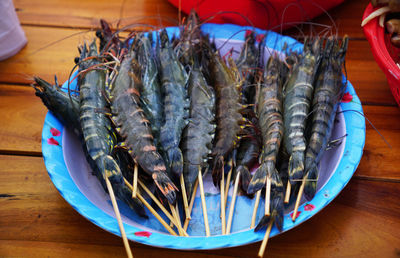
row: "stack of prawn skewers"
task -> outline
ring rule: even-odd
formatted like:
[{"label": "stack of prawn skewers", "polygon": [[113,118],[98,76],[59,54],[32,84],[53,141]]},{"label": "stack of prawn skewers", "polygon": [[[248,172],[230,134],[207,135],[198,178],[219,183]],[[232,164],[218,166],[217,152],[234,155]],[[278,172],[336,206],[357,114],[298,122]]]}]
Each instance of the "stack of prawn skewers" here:
[{"label": "stack of prawn skewers", "polygon": [[[101,43],[99,51],[95,41],[80,48],[81,56],[77,62],[79,68],[77,77],[79,96],[69,95],[39,78],[35,78],[37,94],[48,108],[66,125],[76,130],[81,139],[88,162],[112,200],[116,197],[128,204],[139,216],[146,217],[145,206],[171,234],[185,236],[190,225],[191,212],[198,185],[200,189],[204,219],[204,231],[206,236],[211,236],[206,205],[203,177],[210,170],[215,185],[221,189],[221,234],[227,234],[231,232],[236,197],[240,191],[250,197],[256,192],[255,214],[262,189],[265,188],[265,211],[255,230],[268,227],[259,256],[262,256],[273,223],[279,230],[283,230],[284,196],[289,188],[295,201],[294,220],[303,191],[308,199],[315,194],[318,175],[318,164],[329,141],[338,104],[345,88],[342,82],[342,66],[347,47],[347,37],[341,43],[335,38],[328,38],[324,45],[322,39],[307,39],[302,53],[293,53],[295,61],[289,65],[290,51],[284,61],[273,52],[264,66],[260,60],[264,50],[263,41],[256,48],[255,33],[247,34],[239,59],[235,61],[228,55],[228,63],[222,58],[213,41],[201,33],[197,15],[193,12],[182,29],[180,38],[170,41],[166,31],[146,35],[134,33],[124,40],[110,30],[103,20],[102,30],[97,33]],[[177,234],[145,199],[152,200],[178,230]],[[234,186],[227,222],[225,213],[229,186],[232,177]],[[260,164],[252,177],[250,170],[258,160]],[[180,219],[178,205],[185,213],[183,224]],[[130,250],[125,237],[123,236],[128,255]],[[119,216],[121,234],[124,235],[122,222]],[[288,161],[288,170],[280,169]],[[296,185],[301,185],[298,193],[294,191]],[[114,208],[118,215],[118,208],[113,200]],[[255,216],[251,227],[255,225]]]}]

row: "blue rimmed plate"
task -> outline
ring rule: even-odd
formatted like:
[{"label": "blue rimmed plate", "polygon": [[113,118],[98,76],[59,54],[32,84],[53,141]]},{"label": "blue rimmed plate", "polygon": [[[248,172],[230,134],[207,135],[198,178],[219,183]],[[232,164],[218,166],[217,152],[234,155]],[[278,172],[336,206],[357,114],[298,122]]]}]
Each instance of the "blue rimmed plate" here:
[{"label": "blue rimmed plate", "polygon": [[[92,174],[83,154],[79,141],[73,133],[67,129],[49,112],[46,116],[42,134],[42,150],[45,164],[52,181],[63,197],[68,202],[83,216],[100,227],[116,235],[120,235],[118,225],[109,198],[97,180]],[[219,214],[220,208],[218,190],[214,188],[209,175],[204,178],[211,237],[205,237],[200,197],[196,197],[192,213],[192,218],[188,230],[190,237],[170,236],[159,222],[148,212],[149,219],[144,219],[137,216],[123,202],[118,202],[121,212],[128,238],[134,241],[153,246],[178,249],[209,249],[238,246],[252,243],[263,240],[264,232],[255,233],[250,227],[250,220],[254,201],[244,196],[239,196],[237,200],[231,234],[227,235],[221,235]],[[309,202],[302,201],[298,218],[294,223],[290,217],[292,206],[286,209],[284,221],[284,231],[289,230],[312,217],[333,200],[350,180],[360,161],[365,141],[365,122],[360,101],[351,84],[347,81],[347,90],[345,97],[340,106],[342,112],[338,112],[332,138],[338,138],[347,135],[339,146],[326,152],[321,162],[318,190],[313,200]],[[221,49],[222,55],[233,48],[239,51],[246,31],[254,28],[228,25],[204,24],[201,29],[216,39],[216,43]],[[269,32],[266,39],[268,49],[265,58],[273,51],[281,51],[286,43],[291,49],[300,50],[303,46],[292,38]],[[178,28],[167,28],[170,34],[178,34]],[[262,201],[258,213],[258,220],[263,216]],[[272,228],[271,237],[279,234],[278,229]],[[258,34],[264,34],[265,31],[255,29]],[[74,81],[70,86],[75,87]]]}]

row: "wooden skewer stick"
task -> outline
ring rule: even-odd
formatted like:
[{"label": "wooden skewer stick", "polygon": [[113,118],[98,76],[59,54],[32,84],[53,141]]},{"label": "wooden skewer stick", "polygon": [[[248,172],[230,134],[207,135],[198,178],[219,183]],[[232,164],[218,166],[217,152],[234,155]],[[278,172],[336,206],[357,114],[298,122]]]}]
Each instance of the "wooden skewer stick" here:
[{"label": "wooden skewer stick", "polygon": [[262,242],[258,253],[258,257],[263,257],[266,247],[269,237],[272,227],[274,220],[273,218],[272,218],[269,224],[265,234],[264,238]]},{"label": "wooden skewer stick", "polygon": [[[156,204],[163,212],[167,217],[167,218],[171,220],[174,225],[176,224],[175,220],[171,214],[165,208],[153,194],[141,181],[142,180],[138,180],[139,185],[142,187],[142,188]],[[128,181],[124,178],[124,180],[127,186],[132,189],[133,188]]]},{"label": "wooden skewer stick", "polygon": [[191,218],[191,216],[189,208],[188,200],[187,196],[185,183],[184,181],[183,172],[180,177],[180,181],[182,192],[183,201],[185,213],[185,220],[190,220]]},{"label": "wooden skewer stick", "polygon": [[250,228],[254,228],[255,226],[256,217],[258,208],[261,195],[261,190],[258,190],[256,194],[256,198],[254,207],[252,217],[251,224]]},{"label": "wooden skewer stick", "polygon": [[177,236],[177,234],[175,232],[168,224],[153,208],[142,196],[140,193],[137,193],[137,196],[138,198],[149,210],[159,221],[167,230],[171,235]]},{"label": "wooden skewer stick", "polygon": [[229,162],[230,169],[227,175],[227,178],[225,188],[225,205],[224,203],[225,207],[226,207],[228,196],[229,188],[232,174],[233,166],[232,158]]},{"label": "wooden skewer stick", "polygon": [[304,189],[306,181],[306,179],[308,176],[309,175],[305,175],[303,178],[302,183],[299,190],[296,201],[292,217],[292,221],[294,222],[295,221],[297,217],[297,213],[301,199],[301,198],[303,194]]},{"label": "wooden skewer stick", "polygon": [[[191,214],[193,207],[195,198],[197,191],[198,186],[199,184],[199,180],[197,179],[194,185],[193,191],[191,197],[189,205],[189,211]],[[186,219],[184,223],[183,229],[185,230],[183,231],[187,231],[187,230],[190,220]]]},{"label": "wooden skewer stick", "polygon": [[132,193],[132,198],[136,198],[137,193],[137,189],[138,175],[138,166],[135,162],[134,169],[133,177],[133,181],[132,188],[133,186]]},{"label": "wooden skewer stick", "polygon": [[270,214],[270,204],[271,188],[271,179],[267,176],[266,182],[266,186],[265,203],[265,215],[269,216]]},{"label": "wooden skewer stick", "polygon": [[[141,186],[143,190],[144,189],[155,203],[162,209],[164,213],[170,220],[172,224],[172,225],[168,225],[162,218],[144,198],[140,193],[139,189],[138,188],[137,195],[139,199],[149,210],[160,222],[171,234],[176,236],[177,234],[173,230],[173,226],[176,223],[174,218],[172,216],[161,204],[149,190],[139,179],[138,181]],[[131,189],[133,188],[128,181],[124,178],[125,184]],[[171,233],[170,229],[171,230],[173,231]]]},{"label": "wooden skewer stick", "polygon": [[289,203],[290,196],[291,190],[291,185],[289,180],[288,179],[287,186],[285,195],[284,202],[285,204]]},{"label": "wooden skewer stick", "polygon": [[133,255],[129,245],[125,231],[123,225],[122,220],[118,207],[114,192],[112,188],[112,186],[107,176],[105,179],[107,187],[111,200],[115,214],[117,218],[118,223],[121,235],[127,255],[129,258],[133,258]]},{"label": "wooden skewer stick", "polygon": [[224,166],[222,166],[222,177],[220,183],[220,190],[221,198],[220,203],[221,201],[221,223],[222,235],[225,235],[226,233],[226,226],[225,209],[225,198],[224,193],[225,195],[224,184]]},{"label": "wooden skewer stick", "polygon": [[240,172],[238,172],[236,177],[234,186],[234,190],[231,201],[230,205],[230,209],[228,217],[227,227],[226,230],[226,234],[228,234],[230,233],[233,217],[234,208],[237,194],[238,189],[238,185],[240,176]]},{"label": "wooden skewer stick", "polygon": [[198,175],[198,179],[200,191],[202,206],[204,221],[206,233],[206,236],[210,236],[210,231],[208,217],[206,203],[204,189],[203,181],[201,172],[201,168],[199,165]]},{"label": "wooden skewer stick", "polygon": [[178,202],[175,203],[175,207],[176,217],[177,217],[179,222],[181,222],[181,215],[179,213],[179,209]]},{"label": "wooden skewer stick", "polygon": [[177,218],[178,219],[180,228],[181,228],[183,236],[188,237],[189,237],[189,236],[186,231],[182,228],[182,226],[180,222],[181,222],[179,211],[178,201],[177,203],[176,201],[176,207],[175,205]]},{"label": "wooden skewer stick", "polygon": [[180,236],[184,236],[183,229],[181,225],[180,220],[177,213],[175,208],[172,204],[168,203],[172,214],[175,219],[175,221],[177,225],[176,225]]}]

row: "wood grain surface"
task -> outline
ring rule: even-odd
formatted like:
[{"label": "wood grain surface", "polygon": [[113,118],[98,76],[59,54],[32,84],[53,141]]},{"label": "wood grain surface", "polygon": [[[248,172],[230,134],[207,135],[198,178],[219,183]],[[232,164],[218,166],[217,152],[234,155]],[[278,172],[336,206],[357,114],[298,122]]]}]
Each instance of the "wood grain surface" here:
[{"label": "wood grain surface", "polygon": [[[166,1],[158,0],[113,1],[97,0],[73,0],[67,1],[55,0],[13,0],[28,41],[27,46],[15,56],[0,63],[0,111],[2,119],[0,123],[0,257],[124,257],[125,253],[121,239],[92,224],[76,212],[61,196],[53,185],[46,171],[41,153],[41,132],[47,111],[30,85],[35,74],[53,83],[56,74],[60,83],[66,81],[74,64],[73,60],[77,54],[77,45],[92,40],[100,17],[112,22],[115,27],[121,19],[120,27],[130,23],[144,23],[156,26],[177,24],[178,11]],[[323,210],[311,219],[295,228],[271,239],[268,244],[266,256],[271,257],[400,257],[400,158],[400,111],[390,91],[385,76],[376,63],[359,25],[367,0],[354,1],[346,0],[343,4],[330,10],[329,14],[338,28],[338,36],[348,34],[351,40],[346,60],[347,75],[362,102],[365,115],[373,125],[366,124],[366,139],[363,157],[353,178],[340,194]],[[260,243],[220,250],[184,251],[155,248],[131,242],[135,257],[256,257]],[[323,15],[312,22],[328,25],[333,25],[328,15]],[[283,33],[299,38],[298,30],[292,29]],[[302,26],[304,34],[311,34],[309,26]],[[321,28],[313,26],[313,33],[321,32]]]},{"label": "wood grain surface", "polygon": [[[53,257],[63,256],[67,254],[94,257],[98,254],[105,255],[114,254],[120,257],[125,255],[120,238],[102,230],[79,215],[60,195],[53,185],[47,174],[42,158],[21,156],[0,155],[0,166],[2,170],[0,177],[0,257],[11,256],[30,250],[33,255],[35,251],[41,253],[37,257],[49,255]],[[398,244],[400,236],[398,215],[400,211],[400,183],[378,182],[356,178],[351,180],[349,184],[330,205],[310,220],[287,232],[271,239],[268,245],[268,255],[275,257],[319,257],[334,256],[335,252],[341,256],[376,255],[380,254],[384,257],[393,256],[400,251]],[[258,243],[246,246],[219,250],[200,251],[190,252],[191,257],[207,257],[212,254],[218,257],[253,257],[257,254]],[[185,257],[190,253],[185,251],[175,251],[149,247],[135,243],[131,243],[137,257],[152,257],[158,255],[166,255],[166,257]]]}]

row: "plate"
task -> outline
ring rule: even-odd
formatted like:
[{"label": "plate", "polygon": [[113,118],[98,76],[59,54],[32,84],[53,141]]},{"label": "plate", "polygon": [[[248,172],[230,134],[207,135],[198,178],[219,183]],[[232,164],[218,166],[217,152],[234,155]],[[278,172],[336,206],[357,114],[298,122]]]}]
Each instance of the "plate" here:
[{"label": "plate", "polygon": [[[116,235],[120,235],[118,226],[109,197],[104,191],[97,179],[93,176],[85,159],[78,139],[71,131],[66,128],[49,112],[45,119],[42,135],[42,150],[46,168],[53,183],[65,200],[83,216],[96,225]],[[149,219],[144,219],[137,216],[123,202],[118,202],[128,239],[147,245],[167,248],[193,250],[202,249],[212,249],[239,246],[263,240],[264,232],[254,232],[250,227],[251,214],[253,209],[254,200],[241,195],[237,199],[231,234],[227,235],[221,235],[219,213],[219,192],[213,185],[209,174],[204,180],[209,221],[211,232],[210,238],[205,236],[200,197],[196,197],[192,213],[192,219],[188,229],[189,237],[171,236],[153,216],[148,211]],[[288,207],[285,212],[283,232],[287,231],[309,219],[330,203],[348,183],[360,162],[365,141],[365,121],[360,101],[351,83],[347,81],[347,90],[341,103],[332,134],[333,140],[348,134],[337,148],[326,151],[320,165],[320,179],[318,183],[318,190],[314,198],[309,203],[303,200],[299,208],[299,215],[294,223],[289,216],[294,207]],[[212,24],[204,24],[201,29],[216,39],[217,46],[221,47],[221,54],[234,48],[240,50],[246,31],[254,28],[226,24],[222,25]],[[280,52],[286,42],[292,49],[300,50],[303,45],[292,38],[269,31],[266,41],[268,49],[265,58],[273,51]],[[166,28],[170,35],[178,33],[178,27]],[[263,216],[263,204],[261,200],[258,212],[258,220]],[[271,237],[280,234],[274,226],[271,233]],[[259,34],[264,34],[265,31],[254,29]],[[230,197],[226,206],[229,207]],[[71,82],[71,87],[76,86]]]}]

